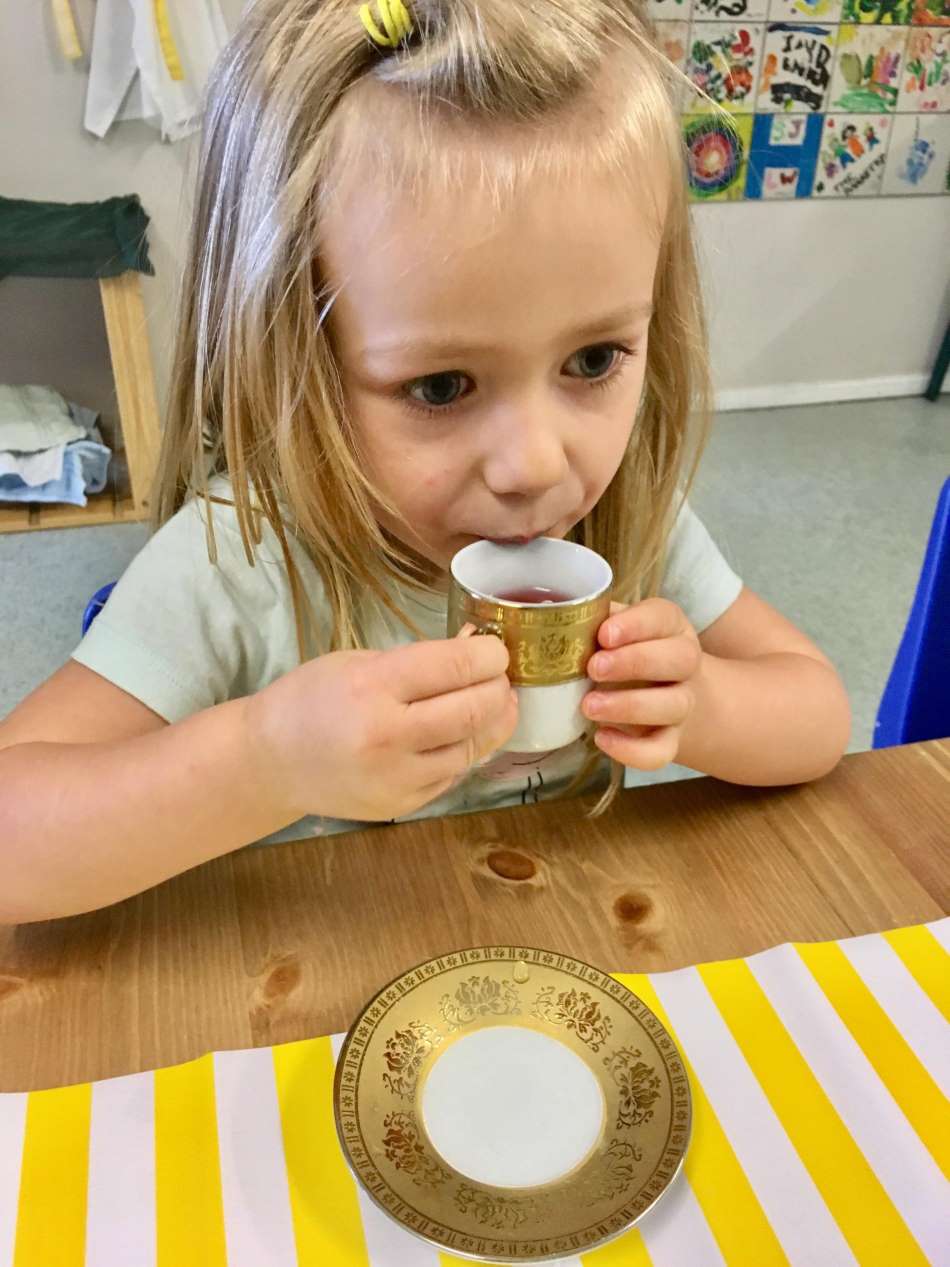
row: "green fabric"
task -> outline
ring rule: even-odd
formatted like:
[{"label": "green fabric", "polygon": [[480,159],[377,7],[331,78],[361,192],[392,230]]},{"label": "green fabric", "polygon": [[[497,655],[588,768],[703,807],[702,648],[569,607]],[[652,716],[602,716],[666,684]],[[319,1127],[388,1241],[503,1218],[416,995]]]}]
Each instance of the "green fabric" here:
[{"label": "green fabric", "polygon": [[7,276],[86,278],[112,277],[132,269],[154,276],[154,270],[148,256],[146,229],[149,218],[136,194],[89,203],[60,203],[0,198],[0,278]]}]

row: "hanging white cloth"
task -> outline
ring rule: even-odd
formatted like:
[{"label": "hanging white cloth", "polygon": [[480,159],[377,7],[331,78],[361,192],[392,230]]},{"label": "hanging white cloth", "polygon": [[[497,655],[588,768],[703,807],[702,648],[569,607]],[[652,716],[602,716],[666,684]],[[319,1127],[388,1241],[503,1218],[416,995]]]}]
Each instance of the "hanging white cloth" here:
[{"label": "hanging white cloth", "polygon": [[97,0],[85,114],[85,128],[102,138],[117,119],[144,119],[159,128],[163,138],[175,142],[198,128],[203,96],[209,73],[228,38],[219,0]]}]

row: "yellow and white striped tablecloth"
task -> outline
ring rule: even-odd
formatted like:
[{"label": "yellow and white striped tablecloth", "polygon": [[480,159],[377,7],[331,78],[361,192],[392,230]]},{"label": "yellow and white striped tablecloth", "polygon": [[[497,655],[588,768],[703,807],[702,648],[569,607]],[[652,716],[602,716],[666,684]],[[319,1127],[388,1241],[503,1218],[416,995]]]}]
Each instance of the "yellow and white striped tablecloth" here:
[{"label": "yellow and white striped tablecloth", "polygon": [[[694,1132],[683,1175],[665,1200],[624,1237],[598,1250],[563,1260],[566,1267],[810,1267],[950,1265],[950,918],[933,924],[829,943],[785,945],[748,958],[657,974],[619,976],[663,1019],[686,1058],[694,1095]],[[343,1039],[334,1036],[258,1050],[216,1053],[181,1066],[75,1087],[0,1096],[0,1267],[448,1267],[461,1261],[421,1243],[390,1222],[354,1185],[337,1146],[330,1100],[334,1060]]]}]

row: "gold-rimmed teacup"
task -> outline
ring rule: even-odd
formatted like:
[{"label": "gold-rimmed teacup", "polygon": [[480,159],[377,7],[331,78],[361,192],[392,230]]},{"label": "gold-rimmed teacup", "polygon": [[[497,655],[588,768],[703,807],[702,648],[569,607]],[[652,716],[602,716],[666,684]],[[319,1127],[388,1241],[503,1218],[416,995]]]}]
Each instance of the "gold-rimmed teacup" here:
[{"label": "gold-rimmed teacup", "polygon": [[[609,614],[613,576],[609,564],[597,553],[574,542],[551,538],[538,538],[524,545],[501,545],[483,539],[464,548],[452,559],[447,631],[450,638],[470,622],[479,633],[494,633],[506,643],[510,657],[508,675],[519,697],[519,725],[506,746],[507,751],[533,752],[557,749],[577,740],[589,726],[580,705],[592,684],[587,675],[587,662],[597,647],[597,630]],[[555,600],[525,602],[508,596],[528,591],[547,591]]]}]

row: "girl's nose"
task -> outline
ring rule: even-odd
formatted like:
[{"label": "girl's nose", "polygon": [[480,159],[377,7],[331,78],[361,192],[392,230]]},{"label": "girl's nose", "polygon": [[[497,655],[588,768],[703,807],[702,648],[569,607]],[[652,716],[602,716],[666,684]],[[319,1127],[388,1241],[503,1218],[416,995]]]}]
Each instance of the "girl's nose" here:
[{"label": "girl's nose", "polygon": [[516,412],[498,420],[498,425],[492,429],[490,445],[484,464],[484,478],[489,490],[499,496],[539,496],[564,481],[569,471],[569,463],[553,412],[549,415],[533,413]]}]

